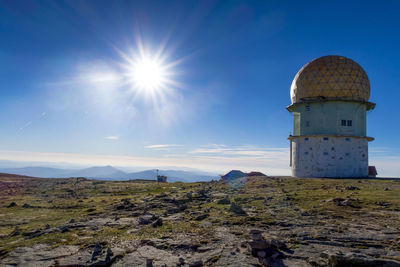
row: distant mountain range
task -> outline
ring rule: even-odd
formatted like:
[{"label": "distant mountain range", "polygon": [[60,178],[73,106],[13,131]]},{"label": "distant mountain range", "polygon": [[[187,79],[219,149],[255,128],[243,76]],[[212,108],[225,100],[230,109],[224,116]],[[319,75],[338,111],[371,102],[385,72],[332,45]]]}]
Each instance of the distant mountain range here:
[{"label": "distant mountain range", "polygon": [[[96,179],[111,180],[128,180],[137,179],[156,180],[157,170],[153,169],[137,172],[128,173],[111,166],[102,166],[100,167],[92,167],[78,170],[70,169],[65,169],[46,167],[32,167],[10,168],[6,168],[0,169],[0,172],[14,174],[46,178],[58,178],[81,177]],[[218,175],[213,175],[206,173],[192,171],[170,170],[159,170],[159,175],[163,175],[167,176],[169,182],[186,182],[207,181],[219,179]]]}]

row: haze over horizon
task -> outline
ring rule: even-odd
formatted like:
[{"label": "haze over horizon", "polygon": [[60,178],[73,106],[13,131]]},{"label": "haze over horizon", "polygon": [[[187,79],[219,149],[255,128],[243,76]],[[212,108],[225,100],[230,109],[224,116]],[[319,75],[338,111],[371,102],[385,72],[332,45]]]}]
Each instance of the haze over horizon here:
[{"label": "haze over horizon", "polygon": [[371,101],[378,105],[368,116],[367,133],[376,139],[370,143],[369,165],[376,165],[379,177],[400,177],[400,146],[396,136],[400,128],[395,112],[398,108],[400,73],[399,34],[398,2],[387,2],[383,6],[369,0],[363,3],[339,1],[326,2],[304,1],[300,2],[284,1],[267,3],[256,1],[114,1],[27,1],[23,3],[3,0],[0,4],[1,41],[0,46],[0,77],[2,81],[0,103],[0,161],[30,165],[67,166],[74,165],[143,168],[164,168],[170,166],[220,173],[233,169],[245,171],[261,171],[268,175],[290,175],[288,138],[292,127],[292,116],[285,108],[290,104],[290,85],[298,70],[312,59],[326,55],[343,55],[356,61],[367,71],[371,85]]}]

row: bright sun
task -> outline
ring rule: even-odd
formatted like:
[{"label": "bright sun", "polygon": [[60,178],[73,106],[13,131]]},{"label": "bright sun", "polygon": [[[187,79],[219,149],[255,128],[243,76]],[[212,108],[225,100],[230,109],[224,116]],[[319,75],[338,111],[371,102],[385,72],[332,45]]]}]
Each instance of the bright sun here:
[{"label": "bright sun", "polygon": [[162,42],[158,48],[154,50],[144,45],[141,38],[137,36],[137,44],[124,51],[114,47],[121,59],[118,64],[119,84],[126,100],[132,106],[133,110],[138,110],[142,107],[146,107],[146,113],[144,116],[148,113],[155,116],[152,120],[156,118],[162,123],[167,125],[172,122],[176,121],[177,117],[176,111],[181,107],[180,103],[184,100],[180,90],[185,88],[186,86],[178,80],[181,73],[177,67],[187,58],[176,58],[173,54],[171,50],[166,49],[167,44],[166,41]]},{"label": "bright sun", "polygon": [[177,72],[176,73],[175,67],[183,61],[183,59],[172,61],[168,59],[169,52],[164,51],[164,45],[152,53],[139,41],[136,49],[132,49],[127,53],[117,50],[121,57],[124,61],[121,64],[123,72],[124,82],[129,88],[134,100],[141,96],[145,97],[147,99],[151,99],[154,105],[159,105],[160,101],[167,101],[168,98],[176,96],[176,88],[182,88],[181,83],[175,80]]},{"label": "bright sun", "polygon": [[161,63],[153,59],[147,58],[142,58],[133,64],[132,69],[132,75],[133,81],[136,86],[141,89],[150,90],[161,89],[165,84],[166,78],[165,67],[163,67]]}]

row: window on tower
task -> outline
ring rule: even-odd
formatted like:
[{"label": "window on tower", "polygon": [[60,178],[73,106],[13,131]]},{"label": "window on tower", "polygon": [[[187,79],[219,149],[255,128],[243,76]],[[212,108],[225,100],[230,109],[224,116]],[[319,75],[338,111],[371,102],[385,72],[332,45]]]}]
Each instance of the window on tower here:
[{"label": "window on tower", "polygon": [[305,106],[306,111],[310,111],[310,106],[308,105]]},{"label": "window on tower", "polygon": [[341,120],[341,126],[352,126],[352,120]]},{"label": "window on tower", "polygon": [[310,121],[306,121],[306,127],[310,127]]}]

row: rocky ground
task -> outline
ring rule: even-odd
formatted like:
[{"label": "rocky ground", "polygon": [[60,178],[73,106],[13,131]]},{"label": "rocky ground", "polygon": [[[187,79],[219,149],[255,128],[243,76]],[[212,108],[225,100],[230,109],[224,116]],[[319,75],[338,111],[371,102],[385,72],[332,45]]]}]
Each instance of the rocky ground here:
[{"label": "rocky ground", "polygon": [[240,179],[230,183],[217,182],[199,183],[164,183],[131,181],[125,182],[94,181],[81,178],[59,179],[41,179],[2,174],[0,178],[0,266],[7,266],[400,266],[400,180],[337,179],[296,179],[289,177],[252,177]]}]

